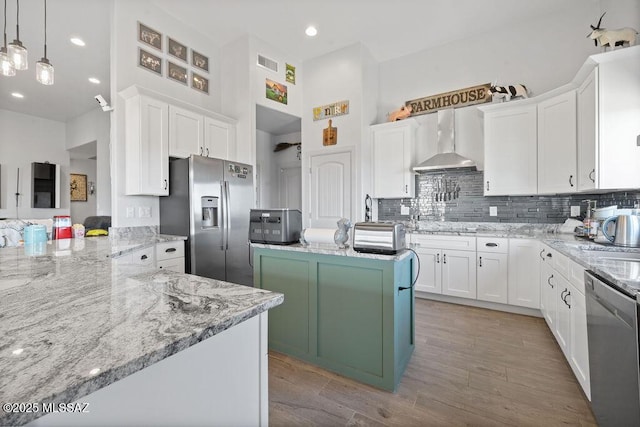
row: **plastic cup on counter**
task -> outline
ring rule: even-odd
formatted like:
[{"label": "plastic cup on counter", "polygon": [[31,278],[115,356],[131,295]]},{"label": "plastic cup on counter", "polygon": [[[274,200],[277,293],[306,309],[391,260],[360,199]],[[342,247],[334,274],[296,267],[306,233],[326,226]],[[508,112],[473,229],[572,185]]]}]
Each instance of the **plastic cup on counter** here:
[{"label": "plastic cup on counter", "polygon": [[46,243],[48,239],[46,228],[46,226],[42,225],[31,225],[24,228],[24,244],[28,245],[36,243]]}]

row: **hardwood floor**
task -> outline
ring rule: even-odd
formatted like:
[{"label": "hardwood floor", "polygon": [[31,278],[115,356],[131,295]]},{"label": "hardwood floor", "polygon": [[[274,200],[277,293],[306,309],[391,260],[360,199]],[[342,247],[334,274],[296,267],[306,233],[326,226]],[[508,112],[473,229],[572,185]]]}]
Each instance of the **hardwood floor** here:
[{"label": "hardwood floor", "polygon": [[534,426],[570,425],[583,426],[596,426],[589,404],[554,338],[543,319],[433,301],[416,299],[416,345],[414,353],[396,393],[382,391],[279,353],[269,352],[269,369],[270,425],[275,426],[434,426],[447,425],[499,426],[503,425]]}]

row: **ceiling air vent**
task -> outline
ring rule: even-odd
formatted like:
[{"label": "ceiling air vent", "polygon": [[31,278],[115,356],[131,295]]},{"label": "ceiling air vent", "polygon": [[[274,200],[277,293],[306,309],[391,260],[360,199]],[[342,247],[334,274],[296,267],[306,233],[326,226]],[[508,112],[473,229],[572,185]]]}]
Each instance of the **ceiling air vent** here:
[{"label": "ceiling air vent", "polygon": [[258,59],[257,64],[260,66],[276,72],[278,71],[278,63],[275,61],[259,54],[258,55]]}]

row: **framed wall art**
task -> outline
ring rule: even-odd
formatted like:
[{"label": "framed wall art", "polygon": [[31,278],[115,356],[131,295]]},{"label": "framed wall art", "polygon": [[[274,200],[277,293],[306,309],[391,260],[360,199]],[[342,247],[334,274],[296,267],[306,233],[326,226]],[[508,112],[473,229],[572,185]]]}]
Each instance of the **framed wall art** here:
[{"label": "framed wall art", "polygon": [[162,51],[162,34],[159,32],[145,25],[138,21],[138,40],[158,50]]},{"label": "framed wall art", "polygon": [[87,175],[83,174],[75,174],[71,173],[70,176],[70,201],[87,201]]},{"label": "framed wall art", "polygon": [[187,47],[184,45],[169,37],[167,37],[168,50],[168,54],[177,58],[187,63]]},{"label": "framed wall art", "polygon": [[170,61],[167,61],[167,78],[177,81],[186,85],[188,85],[188,73],[186,68],[176,64]]},{"label": "framed wall art", "polygon": [[209,94],[209,85],[208,87],[209,82],[208,79],[194,72],[191,72],[191,87],[195,89],[204,93]]},{"label": "framed wall art", "polygon": [[286,74],[285,72],[286,82],[296,85],[295,84],[296,77],[295,74],[295,67],[287,63],[286,64]]},{"label": "framed wall art", "polygon": [[266,98],[279,102],[286,105],[288,101],[287,98],[287,92],[288,94],[287,86],[276,82],[266,78]]},{"label": "framed wall art", "polygon": [[191,55],[192,65],[204,71],[209,72],[209,58],[192,49],[191,51]]},{"label": "framed wall art", "polygon": [[161,76],[162,74],[162,59],[158,56],[152,54],[138,47],[138,65],[144,68]]}]

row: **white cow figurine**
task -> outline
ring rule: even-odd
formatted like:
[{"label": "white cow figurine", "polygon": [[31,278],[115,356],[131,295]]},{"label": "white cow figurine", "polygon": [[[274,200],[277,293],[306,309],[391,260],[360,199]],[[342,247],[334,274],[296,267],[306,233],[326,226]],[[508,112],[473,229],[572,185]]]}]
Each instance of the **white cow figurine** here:
[{"label": "white cow figurine", "polygon": [[528,92],[525,86],[521,84],[514,84],[516,85],[502,86],[491,86],[489,90],[492,95],[496,98],[500,98],[501,97],[508,101],[513,97],[517,97],[528,98]]},{"label": "white cow figurine", "polygon": [[636,39],[637,31],[631,28],[627,27],[615,30],[608,30],[600,27],[602,19],[606,13],[605,11],[600,18],[597,26],[590,25],[593,31],[586,37],[593,39],[596,46],[599,44],[606,50],[606,46],[612,49],[616,46],[623,46],[626,44],[630,46],[634,46]]}]

